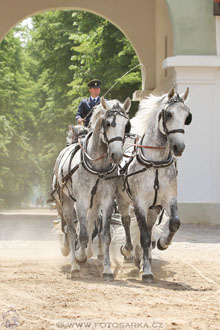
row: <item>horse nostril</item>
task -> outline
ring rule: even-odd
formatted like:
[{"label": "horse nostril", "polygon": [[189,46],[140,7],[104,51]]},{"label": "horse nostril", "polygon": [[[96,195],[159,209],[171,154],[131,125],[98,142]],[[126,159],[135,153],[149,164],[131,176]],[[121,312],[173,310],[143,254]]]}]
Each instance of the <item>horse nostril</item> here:
[{"label": "horse nostril", "polygon": [[181,156],[184,150],[185,146],[184,144],[179,144],[181,145],[173,145],[172,149],[173,149],[174,154],[177,156]]},{"label": "horse nostril", "polygon": [[116,163],[120,162],[120,161],[122,157],[122,153],[120,153],[114,152],[116,153],[112,153],[111,156],[112,161]]},{"label": "horse nostril", "polygon": [[177,153],[178,155],[178,148],[175,144],[173,147],[173,150],[176,155]]}]

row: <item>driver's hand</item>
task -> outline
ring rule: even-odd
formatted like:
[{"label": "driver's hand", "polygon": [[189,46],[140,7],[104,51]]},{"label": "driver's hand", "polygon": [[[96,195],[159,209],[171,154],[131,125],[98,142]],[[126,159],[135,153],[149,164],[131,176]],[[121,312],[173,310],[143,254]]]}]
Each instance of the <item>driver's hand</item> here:
[{"label": "driver's hand", "polygon": [[79,125],[83,125],[83,119],[81,118],[80,117],[77,121],[77,122]]}]

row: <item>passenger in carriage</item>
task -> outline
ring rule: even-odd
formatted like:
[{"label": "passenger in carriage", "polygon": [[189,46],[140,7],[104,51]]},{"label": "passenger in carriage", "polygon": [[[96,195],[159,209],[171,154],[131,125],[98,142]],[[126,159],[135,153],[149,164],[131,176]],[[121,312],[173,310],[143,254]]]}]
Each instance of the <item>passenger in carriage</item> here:
[{"label": "passenger in carriage", "polygon": [[94,106],[98,105],[100,101],[100,96],[99,98],[100,91],[101,81],[97,79],[92,79],[88,84],[90,94],[90,98],[84,99],[80,102],[75,118],[77,122],[77,124],[86,126],[86,128],[89,124],[89,123],[92,113]]}]

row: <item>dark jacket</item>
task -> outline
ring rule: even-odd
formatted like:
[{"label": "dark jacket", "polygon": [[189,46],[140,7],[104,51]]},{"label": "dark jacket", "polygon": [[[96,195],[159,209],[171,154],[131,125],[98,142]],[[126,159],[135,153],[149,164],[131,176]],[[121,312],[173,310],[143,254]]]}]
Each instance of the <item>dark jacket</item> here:
[{"label": "dark jacket", "polygon": [[[92,110],[94,106],[92,103],[92,99],[90,98],[86,98],[88,99],[83,99],[80,103],[75,117],[76,121],[80,118],[84,118],[86,117],[85,123],[84,123],[86,127],[90,124],[89,123],[93,110]],[[100,98],[99,96],[95,104],[95,105],[99,104],[100,100]]]}]

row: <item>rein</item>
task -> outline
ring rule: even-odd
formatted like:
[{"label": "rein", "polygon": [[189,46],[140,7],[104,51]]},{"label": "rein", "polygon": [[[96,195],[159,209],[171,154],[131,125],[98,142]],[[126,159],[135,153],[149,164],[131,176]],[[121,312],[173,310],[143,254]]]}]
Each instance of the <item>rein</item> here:
[{"label": "rein", "polygon": [[[140,138],[139,136],[136,136],[135,141],[137,141],[133,144],[134,143],[127,143],[128,145],[133,146],[139,148],[149,149],[158,150],[162,150],[166,148],[165,146],[150,146],[139,144],[137,144],[137,143]],[[126,155],[125,156],[126,158]]]}]

